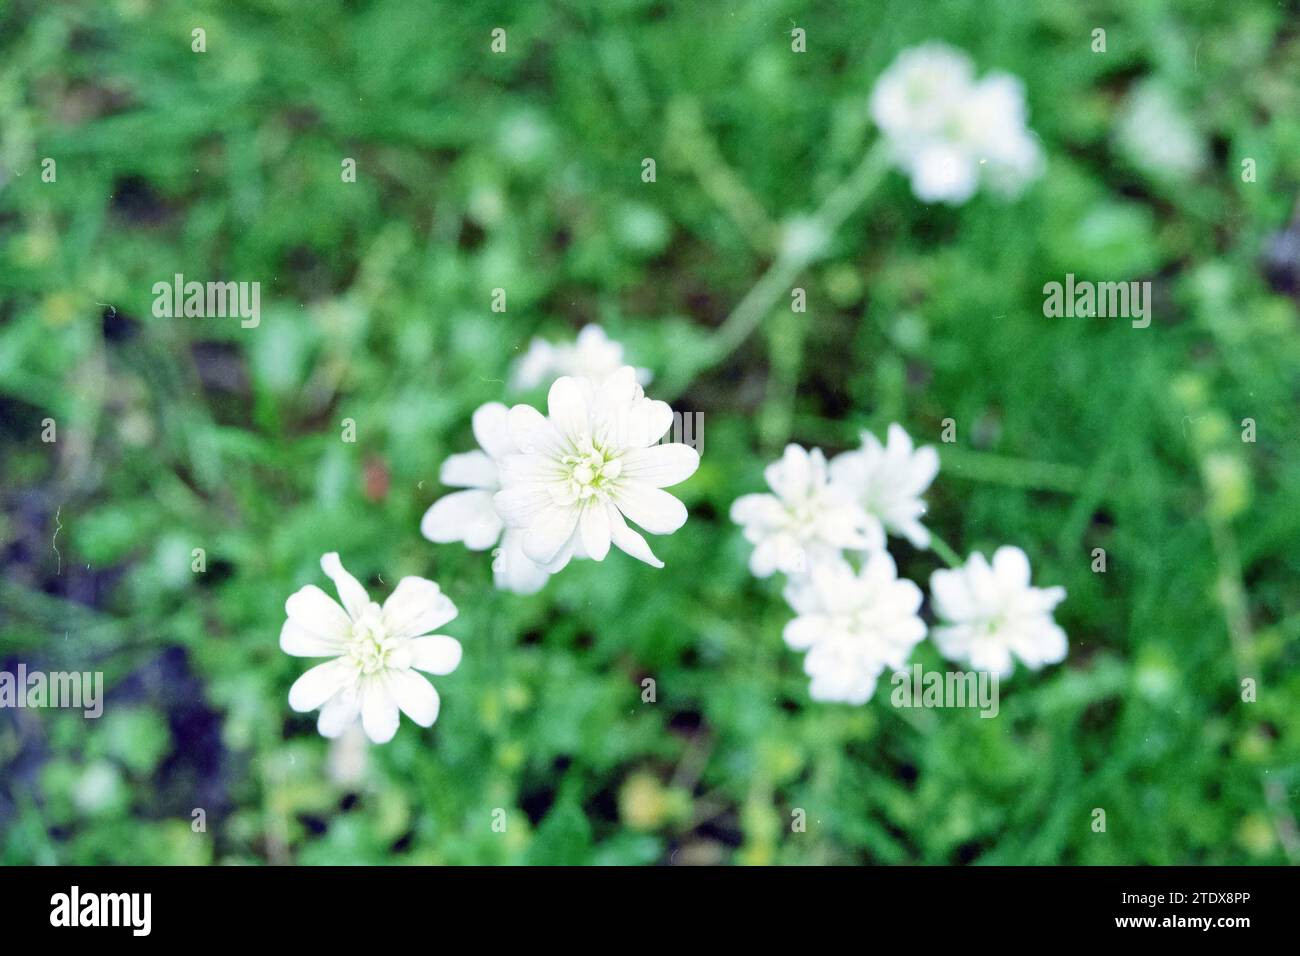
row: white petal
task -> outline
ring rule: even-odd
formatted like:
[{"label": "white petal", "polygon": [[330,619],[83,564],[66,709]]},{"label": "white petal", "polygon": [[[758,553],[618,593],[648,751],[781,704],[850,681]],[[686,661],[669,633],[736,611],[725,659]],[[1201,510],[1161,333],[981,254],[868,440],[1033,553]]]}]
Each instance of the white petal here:
[{"label": "white petal", "polygon": [[435,722],[439,712],[440,700],[437,691],[426,678],[412,670],[390,670],[385,673],[384,680],[387,691],[400,709],[417,724],[424,727],[429,727]]},{"label": "white petal", "polygon": [[607,506],[592,499],[583,510],[579,524],[580,534],[585,553],[591,558],[597,561],[603,560],[609,551],[611,543],[610,532],[610,523]]},{"label": "white petal", "polygon": [[345,646],[345,639],[341,636],[327,636],[318,634],[308,630],[291,619],[282,626],[280,637],[280,647],[287,654],[300,657],[334,657],[342,653]]},{"label": "white petal", "polygon": [[1026,554],[1022,549],[1012,546],[1002,546],[994,553],[992,564],[994,574],[1006,593],[1013,593],[1028,587],[1030,578],[1030,565]]},{"label": "white petal", "polygon": [[667,433],[672,426],[674,418],[671,407],[665,402],[643,398],[635,402],[628,408],[613,437],[618,447],[637,449],[643,449],[654,445]]},{"label": "white petal", "polygon": [[530,406],[521,404],[512,407],[509,412],[508,423],[511,439],[519,450],[526,455],[540,454],[550,456],[555,455],[561,447],[561,440],[554,427],[540,412]]},{"label": "white petal", "polygon": [[609,513],[611,537],[612,543],[627,554],[656,568],[663,568],[664,564],[653,553],[643,536],[627,526],[621,514],[617,509],[610,509]]},{"label": "white petal", "polygon": [[345,609],[353,620],[357,620],[370,602],[367,592],[357,579],[344,569],[337,552],[330,552],[322,557],[321,562],[322,570],[334,583]]},{"label": "white petal", "polygon": [[437,501],[425,512],[420,525],[421,534],[429,540],[438,543],[461,541],[472,550],[484,550],[492,546],[500,536],[504,524],[496,511],[491,492],[479,489],[471,489],[447,495]]},{"label": "white petal", "polygon": [[679,500],[670,494],[652,486],[633,482],[619,485],[614,499],[618,508],[626,517],[652,534],[670,534],[678,530],[687,520],[687,509]]},{"label": "white petal", "polygon": [[606,375],[596,390],[593,404],[600,408],[632,405],[645,396],[637,384],[635,369],[624,365]]},{"label": "white petal", "polygon": [[487,453],[478,450],[449,456],[442,464],[439,477],[443,484],[451,487],[474,488],[496,490],[499,485],[499,472],[497,464]]},{"label": "white petal", "polygon": [[299,677],[291,687],[288,700],[292,709],[299,712],[306,712],[316,709],[353,681],[356,675],[356,668],[344,659],[335,659],[313,667]]},{"label": "white petal", "polygon": [[493,496],[493,504],[506,526],[514,528],[526,527],[534,523],[548,509],[553,506],[553,500],[546,486],[536,481],[507,487]]},{"label": "white petal", "polygon": [[462,658],[462,647],[459,641],[446,635],[432,635],[413,639],[405,646],[409,656],[409,666],[436,675],[444,675],[452,673],[458,666]]},{"label": "white petal", "polygon": [[970,648],[968,660],[972,668],[997,674],[1001,677],[1009,676],[1014,671],[1014,661],[1008,647],[999,640],[993,639],[976,640]]},{"label": "white petal", "polygon": [[286,600],[285,609],[288,618],[304,630],[325,638],[344,640],[351,634],[351,620],[337,602],[315,585],[307,585],[297,591]]},{"label": "white petal", "polygon": [[556,574],[563,570],[574,557],[586,558],[587,556],[581,546],[581,538],[575,526],[575,531],[565,542],[552,560],[541,566],[548,575]]},{"label": "white petal", "polygon": [[372,675],[363,682],[361,698],[361,712],[363,727],[368,737],[376,744],[387,743],[395,735],[399,722],[399,710],[396,702],[389,693],[379,677]]},{"label": "white petal", "polygon": [[896,529],[899,534],[904,537],[916,548],[920,550],[928,549],[931,538],[929,531],[925,527],[915,520],[901,522]]},{"label": "white petal", "polygon": [[961,621],[970,619],[975,613],[975,605],[970,595],[965,576],[961,570],[938,569],[931,574],[930,587],[935,615],[949,621]]},{"label": "white petal", "polygon": [[510,435],[509,424],[509,409],[504,404],[497,402],[489,402],[476,409],[472,417],[472,430],[481,448],[493,459],[499,459],[517,450]]},{"label": "white petal", "polygon": [[772,526],[780,523],[784,516],[785,510],[779,499],[773,495],[764,493],[749,493],[741,496],[734,501],[730,510],[730,517],[733,522],[743,525],[751,525]]},{"label": "white petal", "polygon": [[574,534],[580,512],[577,508],[552,505],[539,513],[531,524],[526,528],[523,543],[524,552],[534,562],[544,565],[551,563]]},{"label": "white petal", "polygon": [[560,436],[572,445],[576,445],[585,438],[589,438],[591,431],[590,414],[586,397],[577,379],[565,376],[556,380],[552,385],[548,395],[548,409],[550,421]]},{"label": "white petal", "polygon": [[356,719],[361,711],[357,695],[348,689],[344,689],[328,700],[322,707],[318,720],[318,731],[323,737],[332,738],[340,736]]},{"label": "white petal", "polygon": [[786,567],[791,563],[785,559],[786,549],[783,544],[786,539],[773,537],[764,539],[756,544],[749,563],[750,570],[757,578],[766,578],[783,569],[788,573],[798,573],[806,570],[803,552],[799,550],[798,561],[799,567]]},{"label": "white petal", "polygon": [[528,350],[515,364],[512,376],[512,387],[517,390],[529,390],[541,384],[555,366],[555,348],[551,343],[539,338],[533,338],[530,343]]},{"label": "white petal", "polygon": [[622,458],[622,476],[627,480],[639,482],[658,488],[668,487],[686,480],[698,469],[700,459],[697,451],[688,445],[677,443],[668,443],[630,450]]},{"label": "white petal", "polygon": [[778,461],[768,465],[764,470],[765,480],[778,497],[784,500],[800,499],[807,494],[811,478],[811,466],[809,453],[799,446],[793,443],[786,446],[782,458]]},{"label": "white petal", "polygon": [[412,638],[427,634],[452,620],[458,613],[454,603],[443,593],[435,582],[417,576],[409,576],[401,579],[393,592],[385,602],[382,609],[383,622],[391,638]]},{"label": "white petal", "polygon": [[1032,643],[1027,646],[1018,644],[1016,650],[1023,661],[1033,669],[1038,669],[1047,664],[1058,663],[1066,657],[1068,649],[1068,643],[1065,632],[1055,623],[1047,621],[1035,629]]},{"label": "white petal", "polygon": [[805,650],[812,647],[825,633],[827,625],[826,618],[819,616],[804,616],[794,618],[786,624],[783,630],[783,639],[790,648],[796,650]]},{"label": "white petal", "polygon": [[517,529],[506,529],[499,548],[494,554],[493,568],[495,587],[519,594],[532,594],[544,587],[550,576],[547,571],[532,561],[523,553],[522,546],[523,533]]},{"label": "white petal", "polygon": [[926,446],[919,449],[912,455],[908,469],[908,486],[912,493],[918,495],[925,491],[931,484],[938,472],[940,463],[937,451],[932,446]]}]

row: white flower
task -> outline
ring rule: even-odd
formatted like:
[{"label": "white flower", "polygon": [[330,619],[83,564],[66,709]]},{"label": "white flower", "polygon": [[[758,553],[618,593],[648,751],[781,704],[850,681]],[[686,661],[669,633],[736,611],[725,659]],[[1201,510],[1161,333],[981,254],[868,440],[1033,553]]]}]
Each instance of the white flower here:
[{"label": "white flower", "polygon": [[[574,343],[557,345],[539,338],[532,339],[528,350],[515,364],[511,378],[511,388],[520,391],[528,390],[561,376],[588,378],[598,385],[607,377],[625,366],[623,345],[608,338],[601,325],[589,324],[580,331]],[[652,382],[653,376],[649,369],[637,368],[636,380],[643,386]]]},{"label": "white flower", "polygon": [[918,519],[926,513],[926,506],[920,498],[936,476],[939,466],[938,454],[931,445],[914,450],[912,440],[901,426],[892,423],[887,430],[887,443],[883,446],[872,433],[863,432],[861,449],[840,454],[831,460],[829,467],[831,482],[843,489],[890,532],[905,537],[917,548],[928,548],[930,536]]},{"label": "white flower", "polygon": [[921,142],[941,137],[952,114],[952,104],[962,101],[974,80],[973,64],[966,54],[942,43],[932,42],[902,51],[878,79],[870,98],[870,110],[873,119],[885,135],[895,142],[913,141]]},{"label": "white flower", "polygon": [[522,534],[504,527],[492,498],[500,488],[500,462],[505,456],[519,451],[509,434],[507,407],[495,402],[481,405],[472,415],[472,428],[481,450],[449,456],[442,466],[439,477],[443,484],[468,489],[447,495],[437,501],[425,512],[420,525],[421,535],[436,543],[461,541],[472,550],[484,550],[502,542],[493,559],[494,582],[498,588],[522,594],[535,593],[546,584],[549,574],[530,560],[522,552]]},{"label": "white flower", "polygon": [[1117,144],[1131,161],[1157,179],[1181,179],[1193,176],[1207,164],[1207,151],[1201,135],[1172,92],[1158,81],[1149,80],[1136,87],[1126,100],[1116,121],[1115,137]]},{"label": "white flower", "polygon": [[934,571],[931,578],[932,602],[936,615],[947,623],[933,627],[932,635],[939,651],[952,660],[968,662],[974,669],[1006,676],[1014,670],[1013,654],[1032,670],[1063,660],[1067,652],[1066,634],[1052,619],[1052,610],[1067,596],[1063,587],[1037,588],[1030,586],[1030,565],[1024,552],[1017,547],[1003,546],[994,553],[991,566],[982,554],[974,553],[960,569]]},{"label": "white flower", "polygon": [[877,81],[870,98],[871,115],[886,138],[893,161],[910,176],[914,194],[924,202],[963,203],[973,195],[982,182],[998,192],[1013,195],[1042,171],[1041,147],[1027,128],[1023,86],[1018,79],[1004,73],[991,73],[977,81],[968,55],[938,42],[903,51]]},{"label": "white flower", "polygon": [[794,650],[806,650],[805,671],[812,679],[810,693],[814,700],[861,704],[870,699],[883,669],[902,670],[916,645],[925,637],[925,626],[917,613],[922,601],[921,590],[911,581],[898,579],[894,562],[886,551],[877,551],[868,556],[857,574],[844,559],[839,559],[813,567],[808,575],[792,579],[786,590],[786,597],[798,616],[784,628],[784,640]]},{"label": "white flower", "polygon": [[462,658],[461,644],[454,638],[430,633],[453,619],[458,611],[436,583],[419,577],[404,577],[382,606],[370,600],[363,586],[342,567],[337,552],[323,555],[320,567],[333,581],[341,599],[342,607],[315,585],[304,586],[286,601],[287,620],[280,634],[280,648],[292,656],[333,658],[308,670],[290,687],[289,704],[295,711],[307,712],[321,707],[317,728],[324,737],[338,737],[359,715],[367,736],[375,743],[385,743],[393,737],[399,724],[399,709],[421,726],[430,727],[438,716],[440,701],[437,691],[417,670],[443,676],[454,671]]},{"label": "white flower", "polygon": [[731,506],[730,519],[743,527],[744,538],[755,546],[750,559],[751,572],[762,579],[778,571],[787,574],[800,574],[819,563],[837,558],[842,550],[878,550],[884,547],[884,533],[879,521],[865,513],[846,490],[828,481],[828,466],[820,448],[809,452],[794,443],[787,446],[781,459],[767,466],[763,476],[774,494],[756,493],[741,496]]},{"label": "white flower", "polygon": [[641,535],[627,526],[625,517],[652,534],[672,534],[684,524],[688,514],[682,502],[661,489],[687,480],[699,466],[697,451],[681,443],[655,444],[672,426],[673,412],[666,403],[648,399],[636,381],[634,369],[626,365],[597,385],[587,378],[561,377],[552,384],[548,398],[549,418],[527,405],[515,405],[509,412],[510,434],[522,453],[504,456],[501,470],[503,487],[493,499],[507,526],[522,532],[523,555],[555,573],[576,554],[603,561],[612,545],[655,567],[663,567]]}]

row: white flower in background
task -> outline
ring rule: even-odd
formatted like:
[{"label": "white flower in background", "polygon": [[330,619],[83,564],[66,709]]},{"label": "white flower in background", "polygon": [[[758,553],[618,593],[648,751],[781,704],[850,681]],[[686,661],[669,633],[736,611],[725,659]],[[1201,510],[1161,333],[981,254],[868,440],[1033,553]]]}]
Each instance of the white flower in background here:
[{"label": "white flower in background", "polygon": [[919,520],[927,510],[921,497],[938,473],[939,461],[937,451],[931,445],[914,450],[911,438],[899,424],[890,424],[887,433],[887,443],[883,446],[873,434],[863,431],[861,449],[840,454],[830,461],[829,470],[831,482],[843,489],[870,515],[879,520],[889,532],[905,537],[917,548],[928,548],[930,536]]},{"label": "white flower in background", "polygon": [[[626,365],[623,355],[624,351],[622,344],[608,338],[601,325],[589,324],[580,331],[574,343],[557,345],[539,338],[533,338],[527,351],[515,364],[511,377],[511,388],[524,392],[561,376],[589,378],[598,386],[606,378]],[[637,382],[643,386],[652,382],[653,376],[649,369],[639,368],[635,370]]]},{"label": "white flower in background", "polygon": [[672,534],[684,524],[688,514],[682,502],[661,489],[686,481],[698,468],[699,454],[684,443],[656,443],[672,426],[672,409],[665,403],[647,398],[636,380],[636,370],[627,365],[597,384],[588,378],[561,377],[550,386],[547,417],[528,405],[515,405],[509,412],[509,432],[521,452],[502,458],[502,488],[493,499],[507,527],[521,531],[523,555],[555,573],[576,554],[603,561],[612,545],[655,567],[664,567],[641,535],[627,526],[626,517],[653,534]]},{"label": "white flower in background", "polygon": [[974,553],[960,569],[934,571],[931,578],[932,604],[937,617],[945,623],[933,627],[932,636],[939,651],[951,660],[968,662],[974,669],[1008,676],[1014,668],[1013,655],[1033,670],[1064,659],[1068,650],[1065,632],[1053,621],[1052,610],[1067,596],[1063,587],[1038,588],[1030,586],[1030,565],[1023,550],[1005,545],[994,553],[991,565],[982,554]]},{"label": "white flower in background", "polygon": [[472,416],[472,429],[481,450],[449,456],[442,466],[439,479],[446,485],[466,489],[445,496],[434,503],[422,517],[420,529],[423,536],[436,543],[462,542],[472,550],[485,550],[501,543],[493,559],[494,581],[498,588],[522,594],[535,593],[545,585],[549,576],[545,570],[529,560],[522,552],[522,534],[504,527],[492,498],[500,488],[500,462],[507,455],[518,451],[509,434],[508,421],[509,411],[504,404],[492,402],[479,407]]},{"label": "white flower in background", "polygon": [[784,628],[784,640],[794,650],[806,650],[805,671],[812,679],[810,693],[814,700],[861,704],[870,699],[883,669],[902,670],[916,645],[925,637],[925,625],[917,614],[922,602],[922,591],[911,581],[898,579],[894,560],[884,550],[870,554],[857,573],[841,558],[813,567],[808,575],[792,579],[785,596],[798,616]]},{"label": "white flower in background", "polygon": [[437,675],[451,674],[461,661],[462,649],[456,638],[430,633],[455,618],[458,610],[434,582],[418,577],[404,577],[382,606],[370,600],[364,587],[343,568],[336,552],[323,555],[320,567],[334,582],[343,607],[314,585],[307,585],[289,597],[285,606],[288,618],[280,634],[280,648],[292,656],[333,658],[308,670],[290,687],[289,704],[295,711],[307,712],[321,707],[317,728],[324,737],[336,738],[359,717],[367,735],[375,744],[389,742],[398,728],[400,711],[424,728],[434,724],[441,704],[437,691],[417,670]]},{"label": "white flower in background", "polygon": [[943,44],[930,43],[903,51],[877,81],[870,98],[870,113],[885,137],[894,163],[911,177],[913,192],[923,202],[965,203],[983,183],[998,192],[1013,196],[1041,172],[1043,163],[1040,146],[1027,128],[1023,84],[1010,74],[993,72],[976,81],[972,62],[965,53]]},{"label": "white flower in background", "polygon": [[1127,157],[1140,168],[1158,179],[1187,178],[1200,171],[1207,163],[1207,149],[1201,136],[1172,93],[1158,81],[1149,80],[1142,83],[1128,96],[1117,119],[1115,135],[1117,144]]},{"label": "white flower in background", "polygon": [[932,42],[903,50],[877,80],[870,97],[871,116],[883,133],[893,141],[923,143],[940,137],[952,114],[953,106],[965,97],[974,81],[973,63],[966,54],[942,43]]},{"label": "white flower in background", "polygon": [[809,452],[795,444],[789,444],[780,460],[765,467],[764,477],[773,494],[754,493],[741,496],[731,505],[730,520],[743,526],[744,538],[755,546],[749,563],[752,573],[763,579],[778,571],[787,574],[802,574],[817,564],[840,557],[841,550],[876,550],[884,548],[884,533],[880,521],[867,514],[845,489],[830,484],[827,463],[820,448]]}]

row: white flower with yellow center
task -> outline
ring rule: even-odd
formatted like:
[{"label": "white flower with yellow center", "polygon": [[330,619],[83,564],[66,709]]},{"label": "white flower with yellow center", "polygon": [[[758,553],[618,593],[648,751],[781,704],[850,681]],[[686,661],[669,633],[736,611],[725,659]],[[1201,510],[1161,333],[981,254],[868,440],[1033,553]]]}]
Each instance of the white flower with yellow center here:
[{"label": "white flower with yellow center", "polygon": [[981,553],[972,554],[964,566],[951,570],[936,570],[931,577],[932,604],[937,617],[945,622],[932,628],[934,642],[943,655],[954,661],[967,662],[975,669],[1008,676],[1014,668],[1014,655],[1033,671],[1066,658],[1068,638],[1052,618],[1052,610],[1067,596],[1064,587],[1035,588],[1030,585],[1030,564],[1022,549],[1005,545],[995,552],[991,564]]},{"label": "white flower with yellow center", "polygon": [[[607,377],[625,366],[623,345],[609,338],[601,326],[590,323],[580,331],[575,342],[568,344],[555,344],[540,338],[533,338],[528,350],[515,364],[511,378],[511,387],[518,391],[526,391],[561,376],[582,377],[599,384]],[[637,368],[636,372],[637,382],[643,386],[651,383],[653,376],[649,369]]]},{"label": "white flower with yellow center", "polygon": [[461,541],[472,550],[486,550],[500,542],[493,559],[494,583],[499,588],[522,594],[535,593],[545,585],[549,576],[546,571],[527,558],[522,551],[522,533],[505,527],[493,501],[493,496],[500,488],[500,463],[503,457],[519,452],[509,434],[507,406],[493,401],[479,407],[472,416],[472,429],[481,450],[452,455],[441,465],[440,480],[446,485],[467,489],[449,494],[438,500],[425,512],[420,525],[422,536],[436,543]]},{"label": "white flower with yellow center", "polygon": [[901,426],[892,423],[887,430],[887,443],[883,445],[872,433],[863,432],[861,449],[840,454],[831,460],[829,467],[831,482],[846,491],[867,513],[880,521],[889,532],[905,537],[917,548],[928,548],[930,535],[918,520],[927,512],[921,497],[936,476],[939,466],[938,454],[931,445],[914,450],[911,438]]},{"label": "white flower with yellow center", "polygon": [[626,365],[599,383],[565,376],[555,381],[548,395],[548,417],[527,405],[514,405],[509,414],[510,435],[522,452],[502,459],[502,488],[493,499],[507,527],[521,530],[524,555],[554,574],[576,554],[603,561],[612,545],[653,566],[663,567],[641,535],[627,525],[626,518],[653,534],[672,534],[686,522],[686,506],[662,489],[687,480],[699,466],[698,452],[683,443],[657,443],[672,425],[673,414],[668,404],[647,398],[636,380],[636,370]]},{"label": "white flower with yellow center", "polygon": [[773,494],[755,493],[741,496],[731,505],[730,520],[743,526],[744,537],[755,546],[750,559],[751,572],[762,579],[778,571],[787,574],[803,574],[817,564],[839,557],[842,550],[878,550],[884,547],[884,534],[880,521],[868,515],[846,490],[829,482],[827,461],[819,448],[809,452],[796,444],[788,444],[781,459],[767,466],[763,474]]},{"label": "white flower with yellow center", "polygon": [[456,638],[430,633],[455,618],[457,610],[436,583],[419,577],[404,577],[382,606],[370,600],[365,588],[343,568],[337,553],[328,553],[321,560],[322,571],[333,580],[343,607],[314,585],[304,586],[286,601],[287,621],[280,632],[280,648],[292,656],[333,658],[308,670],[290,687],[289,704],[295,711],[306,712],[321,708],[317,726],[322,736],[337,737],[360,716],[366,735],[375,743],[385,743],[393,737],[399,724],[399,710],[422,727],[434,724],[441,704],[437,691],[419,671],[443,676],[456,670],[463,652]]},{"label": "white flower with yellow center", "polygon": [[805,671],[812,679],[809,695],[815,700],[862,704],[871,698],[882,670],[902,670],[916,645],[925,637],[925,626],[918,615],[923,593],[912,581],[898,579],[894,561],[884,550],[869,554],[858,573],[841,558],[812,567],[808,575],[792,579],[785,592],[788,601],[798,616],[786,625],[783,637],[792,650],[806,650]]}]

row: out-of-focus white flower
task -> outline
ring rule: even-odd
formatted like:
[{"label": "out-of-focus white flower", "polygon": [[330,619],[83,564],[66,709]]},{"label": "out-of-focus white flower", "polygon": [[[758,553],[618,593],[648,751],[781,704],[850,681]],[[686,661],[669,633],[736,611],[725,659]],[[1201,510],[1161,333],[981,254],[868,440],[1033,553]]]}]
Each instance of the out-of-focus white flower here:
[{"label": "out-of-focus white flower", "polygon": [[1207,151],[1204,141],[1172,93],[1158,81],[1146,81],[1138,86],[1126,99],[1116,123],[1116,142],[1125,155],[1140,168],[1158,179],[1186,178],[1200,171],[1207,163]]},{"label": "out-of-focus white flower", "polygon": [[[515,364],[511,377],[511,387],[516,390],[525,391],[561,376],[589,378],[596,386],[625,365],[623,344],[608,338],[601,325],[589,324],[580,331],[574,344],[557,344],[538,338],[532,340],[527,351]],[[635,372],[638,383],[644,386],[652,382],[653,376],[649,369],[637,368]]]},{"label": "out-of-focus white flower", "polygon": [[641,535],[627,526],[626,517],[653,534],[672,534],[684,524],[688,514],[682,502],[661,489],[686,481],[698,468],[699,454],[684,443],[657,443],[672,425],[672,410],[666,403],[646,398],[632,367],[625,366],[596,385],[590,378],[562,377],[554,382],[548,396],[548,418],[529,405],[515,405],[509,412],[509,431],[520,452],[502,458],[502,488],[493,499],[507,527],[521,531],[523,555],[554,573],[577,554],[601,561],[612,545],[655,567],[664,567]]},{"label": "out-of-focus white flower", "polygon": [[1042,156],[1039,144],[1027,128],[1023,84],[1010,74],[993,72],[976,81],[972,62],[966,54],[942,43],[929,43],[903,51],[879,78],[870,98],[870,113],[887,140],[892,160],[911,177],[914,194],[924,202],[965,203],[983,183],[998,192],[1013,196],[1042,171]]},{"label": "out-of-focus white flower", "polygon": [[500,462],[505,456],[519,451],[509,434],[508,421],[509,410],[504,404],[492,402],[479,407],[472,416],[472,428],[481,450],[452,455],[441,465],[440,478],[443,484],[468,489],[449,494],[438,500],[425,512],[420,525],[421,535],[436,543],[461,541],[472,550],[485,550],[501,543],[493,559],[494,582],[498,588],[522,594],[535,593],[545,585],[549,576],[545,570],[526,558],[522,551],[522,535],[506,528],[496,509],[492,496],[500,489]]},{"label": "out-of-focus white flower", "polygon": [[330,741],[327,758],[327,771],[331,781],[340,787],[354,787],[362,783],[366,778],[369,762],[369,745],[363,728],[356,722],[347,726],[339,736]]},{"label": "out-of-focus white flower", "polygon": [[939,651],[951,660],[968,662],[974,669],[1008,676],[1014,668],[1013,654],[1033,671],[1066,658],[1068,638],[1052,618],[1052,610],[1067,596],[1064,587],[1035,588],[1030,585],[1030,564],[1021,548],[1004,546],[995,551],[991,565],[981,553],[972,554],[964,566],[951,570],[936,570],[931,577],[931,593],[935,614],[946,623],[933,627],[932,635]]},{"label": "out-of-focus white flower", "polygon": [[918,519],[926,513],[926,506],[920,497],[932,482],[939,469],[938,455],[933,447],[927,446],[914,450],[911,438],[899,424],[890,424],[887,433],[887,443],[883,446],[873,434],[863,431],[861,449],[840,454],[830,461],[829,470],[831,482],[845,490],[867,513],[880,521],[889,532],[905,537],[917,548],[928,548],[930,536]]},{"label": "out-of-focus white flower", "polygon": [[323,737],[337,737],[360,716],[365,733],[375,744],[389,741],[399,727],[399,709],[422,727],[434,724],[441,703],[437,691],[417,670],[441,676],[454,672],[462,657],[461,644],[452,637],[430,633],[453,619],[458,611],[435,582],[419,577],[404,577],[382,606],[370,600],[364,587],[343,568],[336,552],[323,555],[320,567],[334,582],[343,607],[314,585],[307,585],[289,597],[285,606],[287,618],[280,635],[280,648],[292,656],[333,658],[308,670],[290,687],[289,702],[294,711],[305,712],[321,708],[317,726]]},{"label": "out-of-focus white flower", "polygon": [[925,637],[925,626],[917,613],[922,601],[921,590],[911,581],[898,579],[894,562],[886,551],[877,551],[868,556],[857,573],[841,558],[813,567],[807,575],[792,579],[785,596],[798,616],[784,627],[784,640],[794,650],[806,650],[805,671],[812,679],[810,694],[814,700],[861,704],[870,699],[883,669],[902,670],[916,645]]},{"label": "out-of-focus white flower", "polygon": [[827,463],[820,448],[809,452],[795,444],[788,444],[781,459],[767,466],[763,475],[773,494],[755,493],[741,496],[731,505],[731,520],[743,526],[744,538],[755,546],[749,562],[752,573],[763,579],[778,571],[787,574],[804,573],[817,564],[840,557],[841,550],[876,550],[884,547],[884,532],[879,520],[867,514],[846,490],[830,483]]}]

